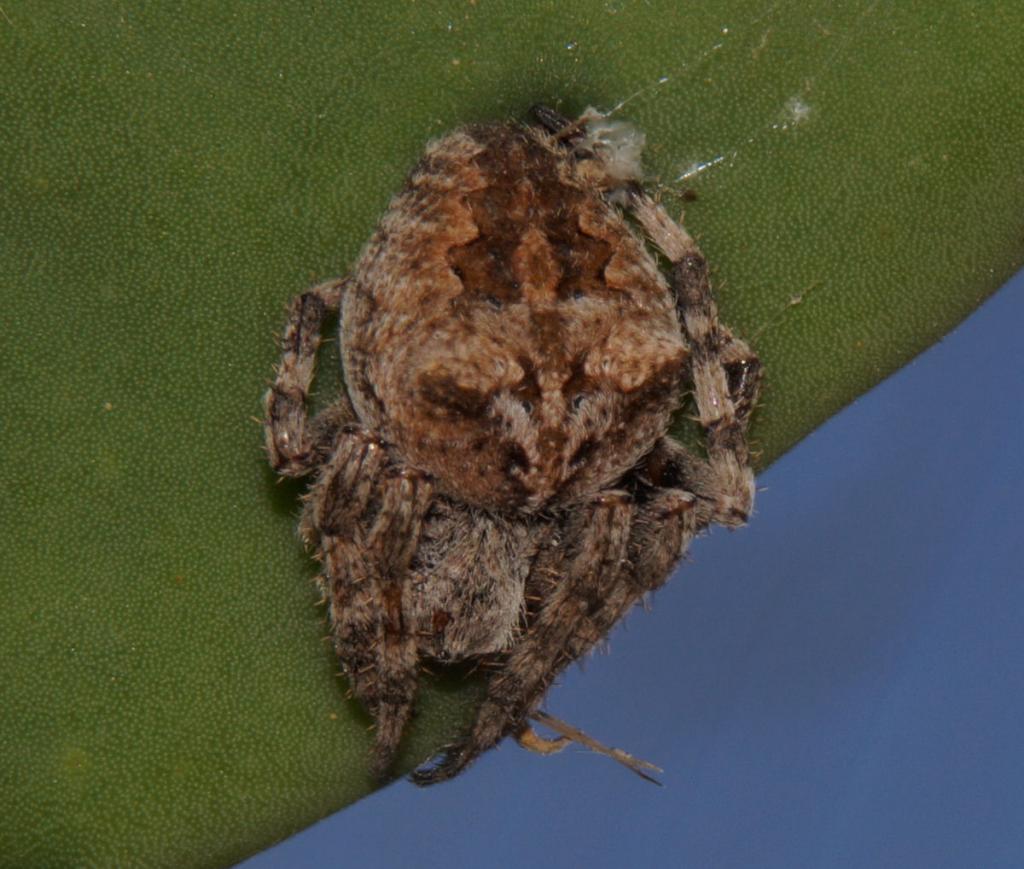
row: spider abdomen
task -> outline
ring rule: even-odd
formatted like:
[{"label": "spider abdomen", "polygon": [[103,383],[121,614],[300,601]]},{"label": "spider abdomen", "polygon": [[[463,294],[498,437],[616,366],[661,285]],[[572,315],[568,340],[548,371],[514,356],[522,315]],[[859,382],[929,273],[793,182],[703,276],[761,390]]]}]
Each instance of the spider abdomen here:
[{"label": "spider abdomen", "polygon": [[589,163],[539,129],[500,124],[465,128],[431,144],[403,192],[396,197],[356,267],[342,313],[343,356],[352,399],[359,415],[381,431],[408,463],[433,475],[440,490],[482,508],[531,511],[580,499],[622,475],[663,434],[675,402],[687,352],[670,290],[645,246],[605,198]]}]

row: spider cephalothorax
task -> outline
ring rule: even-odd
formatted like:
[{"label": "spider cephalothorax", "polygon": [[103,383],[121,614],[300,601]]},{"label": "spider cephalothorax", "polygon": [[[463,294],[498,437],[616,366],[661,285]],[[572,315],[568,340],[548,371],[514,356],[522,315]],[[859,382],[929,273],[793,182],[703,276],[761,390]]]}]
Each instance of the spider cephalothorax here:
[{"label": "spider cephalothorax", "polygon": [[[376,770],[386,773],[414,704],[420,660],[488,661],[488,693],[471,731],[436,764],[415,774],[421,784],[449,778],[508,733],[521,734],[557,673],[599,641],[642,595],[663,583],[694,535],[712,523],[741,524],[752,508],[753,485],[744,430],[757,393],[759,366],[752,352],[718,323],[703,256],[695,244],[638,186],[639,133],[592,113],[573,123],[542,107],[539,125],[497,124],[462,128],[431,144],[348,277],[315,287],[292,302],[277,379],[267,396],[266,437],[271,466],[286,476],[315,475],[302,521],[303,536],[320,551],[334,645],[354,690],[377,720]],[[348,393],[311,421],[305,412],[323,314],[340,308],[342,358]],[[685,388],[691,388],[707,439],[707,458],[693,456],[666,435],[671,414]],[[667,278],[620,212],[621,203],[672,265]]]}]

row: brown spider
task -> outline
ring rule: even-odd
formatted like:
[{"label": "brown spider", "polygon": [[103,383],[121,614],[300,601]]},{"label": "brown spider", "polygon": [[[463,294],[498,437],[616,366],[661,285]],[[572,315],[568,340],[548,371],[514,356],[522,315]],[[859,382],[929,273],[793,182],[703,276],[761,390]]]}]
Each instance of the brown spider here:
[{"label": "brown spider", "polygon": [[[719,324],[704,259],[695,241],[638,187],[641,134],[591,111],[574,123],[542,106],[535,127],[509,123],[463,127],[432,143],[385,215],[350,276],[314,287],[291,302],[276,379],[266,397],[266,443],[271,465],[279,475],[314,476],[301,521],[302,536],[319,553],[334,645],[353,690],[376,719],[375,773],[386,776],[415,702],[420,661],[475,662],[487,673],[487,694],[468,733],[412,778],[421,785],[449,779],[508,734],[529,738],[529,721],[558,673],[598,643],[642,596],[663,584],[693,537],[714,522],[735,527],[748,519],[755,492],[745,433],[758,388],[760,364],[750,349]],[[323,316],[340,309],[340,341],[348,392],[310,421],[306,407]],[[666,434],[683,390],[691,388],[707,444],[707,458],[693,455]],[[617,207],[624,207],[670,263],[668,280]]]}]

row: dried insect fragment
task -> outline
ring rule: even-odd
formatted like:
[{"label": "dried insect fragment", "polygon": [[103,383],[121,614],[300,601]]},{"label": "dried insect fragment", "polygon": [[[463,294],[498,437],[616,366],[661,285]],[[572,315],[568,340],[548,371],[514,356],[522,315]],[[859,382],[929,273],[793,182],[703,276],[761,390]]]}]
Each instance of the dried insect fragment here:
[{"label": "dried insect fragment", "polygon": [[[538,125],[499,124],[464,127],[432,143],[381,221],[350,277],[320,285],[295,298],[290,308],[276,380],[266,396],[266,442],[270,463],[280,475],[313,476],[300,528],[321,559],[334,645],[354,691],[376,718],[375,771],[386,776],[414,705],[420,661],[480,662],[488,676],[487,694],[469,733],[413,779],[422,785],[450,778],[509,733],[529,739],[527,724],[559,671],[591,649],[644,594],[662,584],[695,535],[713,523],[741,525],[752,509],[754,487],[745,434],[759,383],[759,364],[753,352],[719,323],[704,258],[694,240],[639,188],[639,132],[590,112],[574,123],[540,107]],[[341,353],[348,391],[313,420],[305,412],[323,315],[340,309]],[[666,435],[671,415],[685,389],[691,389],[707,440],[707,457],[694,456]],[[667,278],[619,209],[626,209],[672,265]]]}]

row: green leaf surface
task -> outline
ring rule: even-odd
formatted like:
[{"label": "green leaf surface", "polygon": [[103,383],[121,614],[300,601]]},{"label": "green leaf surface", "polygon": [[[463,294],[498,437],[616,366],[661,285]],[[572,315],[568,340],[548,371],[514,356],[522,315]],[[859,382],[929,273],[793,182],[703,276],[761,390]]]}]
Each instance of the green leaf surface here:
[{"label": "green leaf surface", "polygon": [[[1024,249],[1024,4],[1007,2],[887,3],[866,0],[521,2],[169,3],[3,0],[0,12],[0,278],[3,318],[0,479],[4,606],[0,615],[0,866],[225,865],[266,846],[370,791],[368,718],[343,694],[313,586],[314,567],[294,535],[297,489],[276,485],[262,459],[257,416],[287,298],[314,281],[345,272],[427,139],[461,123],[524,116],[531,103],[548,102],[571,114],[591,105],[618,111],[647,131],[650,181],[699,236],[715,270],[724,319],[757,345],[768,379],[753,433],[765,464],[951,328],[1020,266]],[[408,768],[457,731],[476,698],[474,684],[451,679],[427,689],[404,759]],[[329,362],[322,390],[339,388]]]}]

